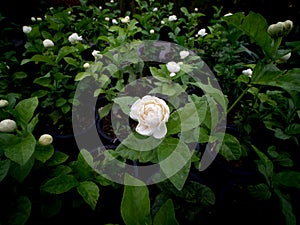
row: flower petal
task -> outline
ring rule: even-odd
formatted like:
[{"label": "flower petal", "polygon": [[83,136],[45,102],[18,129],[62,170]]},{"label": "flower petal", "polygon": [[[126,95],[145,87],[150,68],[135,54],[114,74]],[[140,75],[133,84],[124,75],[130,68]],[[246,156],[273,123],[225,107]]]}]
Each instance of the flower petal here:
[{"label": "flower petal", "polygon": [[153,132],[153,128],[146,126],[143,124],[139,123],[136,128],[136,130],[139,134],[147,136],[151,136]]},{"label": "flower petal", "polygon": [[158,139],[162,139],[167,133],[167,128],[165,123],[161,123],[163,124],[159,124],[161,125],[159,126],[154,130],[152,135],[153,135],[154,138]]}]

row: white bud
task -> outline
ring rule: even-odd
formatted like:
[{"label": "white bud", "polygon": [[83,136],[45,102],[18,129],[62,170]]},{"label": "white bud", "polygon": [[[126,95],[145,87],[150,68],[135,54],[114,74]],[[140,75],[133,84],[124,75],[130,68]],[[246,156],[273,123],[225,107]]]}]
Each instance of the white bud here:
[{"label": "white bud", "polygon": [[111,19],[109,17],[105,17],[105,21],[109,21]]},{"label": "white bud", "polygon": [[23,26],[22,29],[25,34],[27,34],[31,32],[32,31],[32,27],[28,26]]},{"label": "white bud", "polygon": [[153,10],[153,12],[159,11],[158,10],[158,8],[156,6]]},{"label": "white bud", "polygon": [[83,67],[86,69],[88,69],[90,66],[90,64],[88,63],[84,63]]},{"label": "white bud", "polygon": [[31,17],[31,21],[34,22],[36,21],[36,18],[35,17]]},{"label": "white bud", "polygon": [[45,146],[46,146],[50,145],[53,141],[53,137],[51,135],[47,134],[42,134],[44,135],[41,135],[38,141],[40,145]]},{"label": "white bud", "polygon": [[51,47],[55,46],[54,45],[53,41],[49,39],[45,39],[43,42],[43,44],[45,48]]},{"label": "white bud", "polygon": [[154,29],[151,29],[150,32],[150,34],[154,34],[155,33]]},{"label": "white bud", "polygon": [[194,11],[197,12],[198,12],[198,8],[195,8]]},{"label": "white bud", "polygon": [[0,132],[13,132],[17,127],[16,122],[14,120],[8,119],[4,119],[6,120],[2,120],[0,123]]},{"label": "white bud", "polygon": [[0,108],[6,107],[9,103],[7,100],[2,100],[4,99],[0,100]]}]

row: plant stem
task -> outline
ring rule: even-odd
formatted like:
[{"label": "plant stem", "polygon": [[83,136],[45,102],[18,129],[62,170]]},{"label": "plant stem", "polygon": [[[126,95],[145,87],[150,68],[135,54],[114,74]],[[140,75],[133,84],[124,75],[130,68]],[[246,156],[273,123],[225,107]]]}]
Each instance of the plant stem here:
[{"label": "plant stem", "polygon": [[280,37],[282,36],[278,37],[274,40],[273,53],[272,54],[274,58],[276,58],[278,49],[282,41],[282,37]]},{"label": "plant stem", "polygon": [[227,111],[227,115],[234,107],[242,98],[247,92],[249,90],[250,86],[248,86],[241,94],[235,101]]}]

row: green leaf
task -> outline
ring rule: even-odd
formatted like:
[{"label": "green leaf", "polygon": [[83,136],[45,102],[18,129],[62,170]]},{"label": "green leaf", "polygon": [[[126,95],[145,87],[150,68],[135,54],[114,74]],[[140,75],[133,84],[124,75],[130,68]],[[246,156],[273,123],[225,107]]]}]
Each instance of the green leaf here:
[{"label": "green leaf", "polygon": [[83,181],[85,182],[81,182],[77,188],[78,193],[82,196],[86,203],[90,205],[93,210],[95,210],[99,196],[99,190],[98,186],[94,183],[90,181]]},{"label": "green leaf", "polygon": [[293,209],[290,201],[288,197],[283,195],[278,189],[275,189],[275,192],[279,198],[281,206],[281,210],[282,212],[285,217],[285,224],[288,225],[296,225],[296,218],[293,212]]},{"label": "green leaf", "polygon": [[16,113],[16,118],[20,121],[21,125],[24,129],[28,126],[27,125],[33,116],[34,114],[34,112],[38,105],[38,98],[36,97],[31,97],[33,98],[25,99],[23,100],[18,103],[15,108],[17,115]]},{"label": "green leaf", "polygon": [[110,104],[108,104],[100,108],[99,108],[98,112],[100,119],[101,119],[109,114],[112,108],[112,104],[113,105],[111,102]]},{"label": "green leaf", "polygon": [[300,172],[292,171],[283,171],[285,172],[280,172],[276,174],[274,174],[274,182],[275,182],[286,187],[291,187],[300,189]]},{"label": "green leaf", "polygon": [[44,146],[38,145],[37,144],[34,154],[35,158],[40,161],[44,163],[51,158],[54,153],[54,149],[53,145]]},{"label": "green leaf", "polygon": [[150,205],[149,192],[147,186],[140,181],[134,178],[127,174],[125,174],[125,184],[130,183],[134,183],[138,186],[125,186],[121,203],[121,214],[124,221],[126,225],[132,225],[151,224],[150,209]]},{"label": "green leaf", "polygon": [[69,57],[64,57],[64,60],[69,64],[75,67],[76,68],[80,67],[80,61],[79,63],[76,59]]},{"label": "green leaf", "polygon": [[218,152],[228,160],[236,160],[240,158],[242,154],[241,146],[238,140],[233,136],[229,134],[225,134],[222,144],[222,145],[219,151],[221,152]]},{"label": "green leaf", "polygon": [[36,143],[35,137],[30,133],[27,133],[21,137],[17,137],[16,135],[9,145],[5,146],[4,147],[5,154],[8,158],[17,163],[20,165],[25,165],[30,158],[34,152]]},{"label": "green leaf", "polygon": [[15,205],[9,217],[9,219],[7,223],[7,225],[25,225],[30,216],[31,210],[31,203],[30,199],[26,196],[20,196],[15,203]]},{"label": "green leaf", "polygon": [[136,100],[137,101],[139,98],[137,97],[125,96],[123,97],[119,97],[114,99],[114,102],[118,104],[121,108],[123,112],[127,115],[131,114],[130,113],[131,104],[132,106]]},{"label": "green leaf", "polygon": [[65,46],[61,48],[58,53],[57,57],[55,61],[57,63],[67,55],[71,53],[73,53],[77,51],[77,49],[73,46],[69,47],[71,46]]},{"label": "green leaf", "polygon": [[260,184],[248,186],[248,190],[251,196],[259,200],[270,199],[272,194],[269,188],[266,184],[262,183]]},{"label": "green leaf", "polygon": [[192,156],[188,146],[184,143],[177,139],[173,138],[166,138],[158,147],[158,156],[160,167],[163,172],[166,176],[173,184],[178,190],[182,189],[186,180],[188,176],[191,164],[191,158]]},{"label": "green leaf", "polygon": [[75,177],[71,175],[66,175],[64,174],[59,176],[48,180],[48,181],[41,186],[41,190],[53,194],[61,194],[66,192],[75,187],[79,184]]},{"label": "green leaf", "polygon": [[226,21],[226,22],[235,26],[239,29],[246,33],[251,39],[254,42],[262,48],[268,56],[272,56],[272,39],[268,33],[267,32],[268,25],[267,22],[263,16],[257,13],[251,12],[246,16],[242,13],[236,13],[233,15],[229,17],[223,17],[222,19]]},{"label": "green leaf", "polygon": [[37,65],[38,62],[43,62],[47,64],[55,66],[57,64],[48,56],[40,55],[36,54],[38,55],[34,55],[30,60],[30,61],[34,61]]},{"label": "green leaf", "polygon": [[12,162],[10,168],[9,172],[10,176],[17,180],[19,183],[23,182],[25,178],[29,175],[33,167],[34,163],[34,157],[31,157],[27,162],[25,165],[20,165],[16,163]]},{"label": "green leaf", "polygon": [[10,161],[11,160],[8,159],[0,161],[0,182],[5,178],[9,170],[10,166]]},{"label": "green leaf", "polygon": [[65,162],[69,157],[68,155],[62,152],[56,151],[55,153],[47,163],[48,166],[56,166]]},{"label": "green leaf", "polygon": [[168,199],[161,207],[154,217],[154,221],[153,225],[179,225],[179,224],[176,219],[174,209],[173,203],[171,199]]}]

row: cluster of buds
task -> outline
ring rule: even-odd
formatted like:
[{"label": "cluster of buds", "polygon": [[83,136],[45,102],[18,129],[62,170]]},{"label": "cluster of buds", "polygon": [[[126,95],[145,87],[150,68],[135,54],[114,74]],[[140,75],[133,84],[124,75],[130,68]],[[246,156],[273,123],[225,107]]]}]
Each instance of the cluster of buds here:
[{"label": "cluster of buds", "polygon": [[293,22],[291,20],[287,20],[284,22],[279,22],[275,24],[272,24],[268,27],[267,32],[274,38],[283,36],[287,36],[289,34],[293,27]]}]

